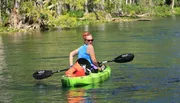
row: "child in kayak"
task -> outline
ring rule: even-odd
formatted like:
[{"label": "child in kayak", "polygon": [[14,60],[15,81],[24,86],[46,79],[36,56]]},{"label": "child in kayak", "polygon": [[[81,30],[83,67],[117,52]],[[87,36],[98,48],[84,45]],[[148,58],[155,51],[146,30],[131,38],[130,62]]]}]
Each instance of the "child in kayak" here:
[{"label": "child in kayak", "polygon": [[[98,65],[102,63],[98,63],[96,58],[93,45],[93,40],[94,42],[93,36],[88,32],[86,32],[82,34],[83,40],[84,40],[84,44],[78,48],[72,51],[71,53],[70,51],[69,58],[70,67],[74,67],[73,66],[73,57],[76,55],[78,55],[78,60],[79,58],[83,58],[87,60],[88,60],[91,65],[91,71],[94,72],[102,71],[102,68],[99,67],[102,65]],[[69,76],[73,74],[73,72],[72,68],[70,68],[67,72],[66,70],[66,75]],[[77,65],[76,62],[75,64]],[[77,76],[79,76],[78,74]]]}]

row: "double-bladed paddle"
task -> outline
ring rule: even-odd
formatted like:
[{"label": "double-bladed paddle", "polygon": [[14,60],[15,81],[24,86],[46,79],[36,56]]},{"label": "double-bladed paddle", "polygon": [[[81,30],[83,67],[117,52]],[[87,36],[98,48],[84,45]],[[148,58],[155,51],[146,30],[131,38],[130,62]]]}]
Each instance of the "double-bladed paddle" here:
[{"label": "double-bladed paddle", "polygon": [[[70,68],[65,68],[67,69],[59,70],[53,70],[55,71],[51,70],[44,70],[36,71],[33,75],[34,78],[38,80],[47,78],[51,76],[55,73],[57,73],[68,70]],[[122,54],[112,60],[104,61],[100,63],[104,64],[110,62],[120,63],[124,63],[132,61],[134,58],[134,54],[130,53],[125,53],[127,54]]]}]

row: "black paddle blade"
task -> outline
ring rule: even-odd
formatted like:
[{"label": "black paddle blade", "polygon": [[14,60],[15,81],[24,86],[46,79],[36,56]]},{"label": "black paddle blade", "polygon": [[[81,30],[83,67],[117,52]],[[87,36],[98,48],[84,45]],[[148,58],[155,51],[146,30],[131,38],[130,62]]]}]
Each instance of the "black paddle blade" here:
[{"label": "black paddle blade", "polygon": [[117,63],[123,63],[132,61],[134,58],[134,54],[130,53],[125,53],[127,54],[123,54],[115,58],[113,61]]},{"label": "black paddle blade", "polygon": [[34,78],[39,80],[42,79],[47,78],[54,74],[51,70],[41,70],[36,72],[33,74],[33,76]]}]

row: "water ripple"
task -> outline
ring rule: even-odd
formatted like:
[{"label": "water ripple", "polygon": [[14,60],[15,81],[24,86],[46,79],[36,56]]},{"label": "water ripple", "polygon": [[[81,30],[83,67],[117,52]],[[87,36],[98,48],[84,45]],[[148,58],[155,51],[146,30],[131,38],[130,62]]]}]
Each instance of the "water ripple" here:
[{"label": "water ripple", "polygon": [[175,83],[180,82],[180,79],[175,77],[176,78],[168,78],[168,83]]}]

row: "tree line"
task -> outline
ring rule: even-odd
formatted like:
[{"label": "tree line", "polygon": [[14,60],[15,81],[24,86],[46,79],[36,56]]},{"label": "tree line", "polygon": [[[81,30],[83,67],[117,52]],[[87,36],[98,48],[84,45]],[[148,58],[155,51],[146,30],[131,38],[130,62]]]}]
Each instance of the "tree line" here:
[{"label": "tree line", "polygon": [[98,22],[101,21],[106,21],[111,20],[112,17],[130,17],[153,16],[164,16],[174,14],[180,14],[180,10],[179,8],[180,4],[180,0],[0,0],[0,23],[1,27],[6,27],[14,29],[41,29],[43,30],[48,29],[49,26],[53,27],[67,28],[72,27],[86,23],[90,23],[94,21]]}]

